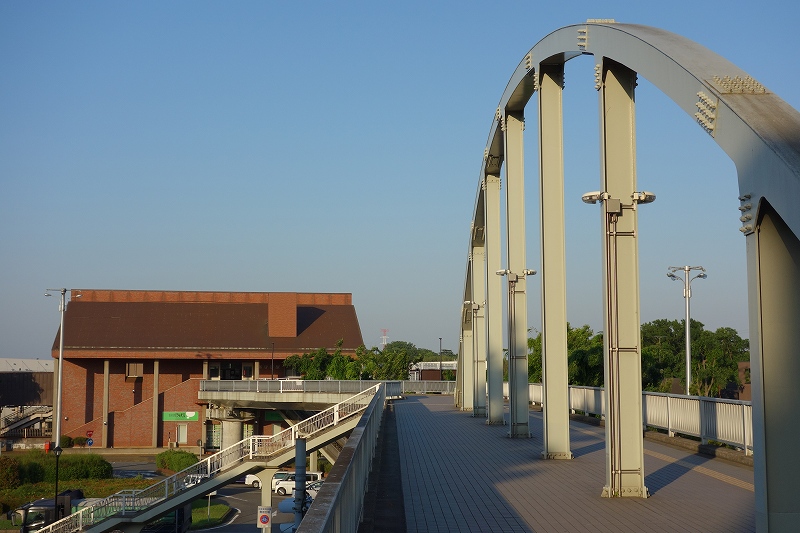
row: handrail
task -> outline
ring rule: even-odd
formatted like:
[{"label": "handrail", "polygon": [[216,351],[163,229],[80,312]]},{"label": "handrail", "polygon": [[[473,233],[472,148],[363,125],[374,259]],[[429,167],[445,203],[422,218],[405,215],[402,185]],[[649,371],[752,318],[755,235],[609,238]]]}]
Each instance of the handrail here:
[{"label": "handrail", "polygon": [[[251,436],[210,456],[195,464],[142,490],[122,491],[105,498],[39,530],[38,533],[73,533],[110,517],[132,515],[189,489],[194,483],[189,483],[196,475],[207,479],[239,463],[245,459],[268,458],[283,452],[293,447],[296,438],[301,437],[310,438],[334,426],[367,408],[374,396],[380,391],[382,384],[378,384],[308,418],[275,435],[267,436]],[[188,475],[194,477],[187,480]]]}]

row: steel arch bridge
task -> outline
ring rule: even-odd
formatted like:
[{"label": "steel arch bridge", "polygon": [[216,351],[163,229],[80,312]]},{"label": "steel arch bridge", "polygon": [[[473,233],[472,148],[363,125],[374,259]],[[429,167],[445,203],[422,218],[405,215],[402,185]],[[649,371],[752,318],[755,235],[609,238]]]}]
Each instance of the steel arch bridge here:
[{"label": "steel arch bridge", "polygon": [[[601,205],[606,417],[606,477],[603,496],[648,497],[643,466],[637,207],[654,199],[636,186],[635,91],[637,74],[643,76],[698,122],[736,164],[742,227],[746,245],[755,457],[756,521],[758,531],[793,531],[800,520],[800,462],[795,458],[800,426],[787,423],[800,408],[796,385],[800,378],[800,359],[795,348],[800,315],[800,113],[727,60],[692,41],[661,29],[592,19],[586,23],[560,28],[536,43],[512,74],[495,114],[483,159],[472,221],[462,312],[456,404],[493,424],[503,424],[503,335],[508,337],[509,393],[509,436],[528,437],[526,284],[534,273],[525,262],[525,224],[523,134],[525,106],[536,96],[538,105],[542,337],[544,377],[544,459],[571,459],[568,423],[562,90],[565,63],[580,55],[594,55],[596,86],[599,96],[601,190],[583,199]],[[506,179],[506,258],[501,258],[501,176]]]}]

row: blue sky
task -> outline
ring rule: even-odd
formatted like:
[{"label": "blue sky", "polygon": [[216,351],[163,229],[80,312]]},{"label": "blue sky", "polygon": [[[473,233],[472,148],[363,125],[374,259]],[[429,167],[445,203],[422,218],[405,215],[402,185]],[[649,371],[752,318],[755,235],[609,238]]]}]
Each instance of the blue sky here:
[{"label": "blue sky", "polygon": [[[656,26],[683,35],[728,58],[796,108],[800,108],[800,78],[791,49],[800,7],[782,2],[628,2],[416,1],[400,2],[0,2],[0,346],[0,357],[47,358],[58,326],[58,303],[42,296],[46,287],[182,290],[352,292],[366,345],[378,345],[383,327],[391,340],[405,340],[436,350],[441,336],[445,348],[456,350],[469,230],[481,160],[494,111],[511,73],[532,46],[551,31],[595,17]],[[736,174],[733,165],[693,120],[642,79],[637,92],[638,171],[640,188],[656,192],[658,200],[640,210],[640,259],[642,320],[683,317],[682,290],[664,276],[669,265],[704,265],[710,277],[693,285],[692,317],[712,328],[731,326],[747,337],[744,239],[739,232]],[[599,207],[581,204],[581,193],[599,188],[597,102],[590,57],[572,60],[567,67],[565,96],[567,244],[569,321],[601,330]],[[539,269],[535,109],[530,106],[526,136],[529,268]],[[540,327],[536,282],[530,293],[529,326]]]}]

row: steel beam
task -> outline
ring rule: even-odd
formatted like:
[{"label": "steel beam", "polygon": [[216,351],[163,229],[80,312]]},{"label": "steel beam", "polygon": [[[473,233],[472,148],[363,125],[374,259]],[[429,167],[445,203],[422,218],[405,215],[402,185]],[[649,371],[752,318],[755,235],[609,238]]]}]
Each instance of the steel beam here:
[{"label": "steel beam", "polygon": [[637,227],[637,206],[633,199],[636,190],[635,117],[635,100],[636,72],[607,58],[598,57],[602,78],[600,90],[601,152],[601,190],[604,194],[602,205],[603,296],[604,306],[604,367],[606,410],[606,483],[601,494],[606,497],[648,497],[644,473],[639,294]]},{"label": "steel beam", "polygon": [[486,417],[486,385],[487,331],[485,321],[486,265],[485,245],[475,243],[473,247],[472,258],[472,292],[473,312],[473,336],[475,349],[474,358],[475,362],[473,376],[474,389],[473,396],[473,417]]},{"label": "steel beam", "polygon": [[527,300],[525,274],[526,270],[524,187],[524,147],[523,143],[524,117],[523,112],[507,111],[504,116],[504,155],[506,179],[507,248],[508,317],[509,335],[509,409],[510,419],[509,436],[513,438],[526,438],[530,436],[527,349]]},{"label": "steel beam", "polygon": [[487,283],[485,312],[486,316],[487,354],[487,387],[488,391],[487,408],[487,425],[504,425],[503,375],[503,310],[502,279],[494,274],[501,269],[501,200],[500,193],[501,181],[499,175],[485,175],[482,185],[484,197]]},{"label": "steel beam", "polygon": [[796,461],[797,444],[800,440],[800,426],[789,422],[798,404],[795,391],[800,369],[800,359],[797,355],[797,332],[800,326],[800,241],[768,203],[762,201],[757,231],[748,237],[748,267],[755,269],[749,277],[750,291],[755,291],[755,299],[751,296],[750,301],[758,306],[750,314],[751,379],[754,397],[753,410],[755,483],[761,490],[756,491],[756,531],[794,531],[800,521],[800,462]]},{"label": "steel beam", "polygon": [[542,457],[548,459],[571,459],[569,431],[569,406],[567,332],[564,191],[563,135],[562,96],[564,64],[543,66],[539,74],[539,139],[540,191],[542,350],[543,356],[543,409],[544,446]]}]

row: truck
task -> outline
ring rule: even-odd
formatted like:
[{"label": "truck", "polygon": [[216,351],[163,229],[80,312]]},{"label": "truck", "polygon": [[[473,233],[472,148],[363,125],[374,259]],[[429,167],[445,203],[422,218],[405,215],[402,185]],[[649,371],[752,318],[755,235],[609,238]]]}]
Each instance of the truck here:
[{"label": "truck", "polygon": [[53,498],[47,499],[41,499],[24,504],[10,513],[13,526],[20,528],[18,533],[32,533],[70,514],[86,503],[82,490],[67,490],[58,494],[55,500],[56,506]]}]

